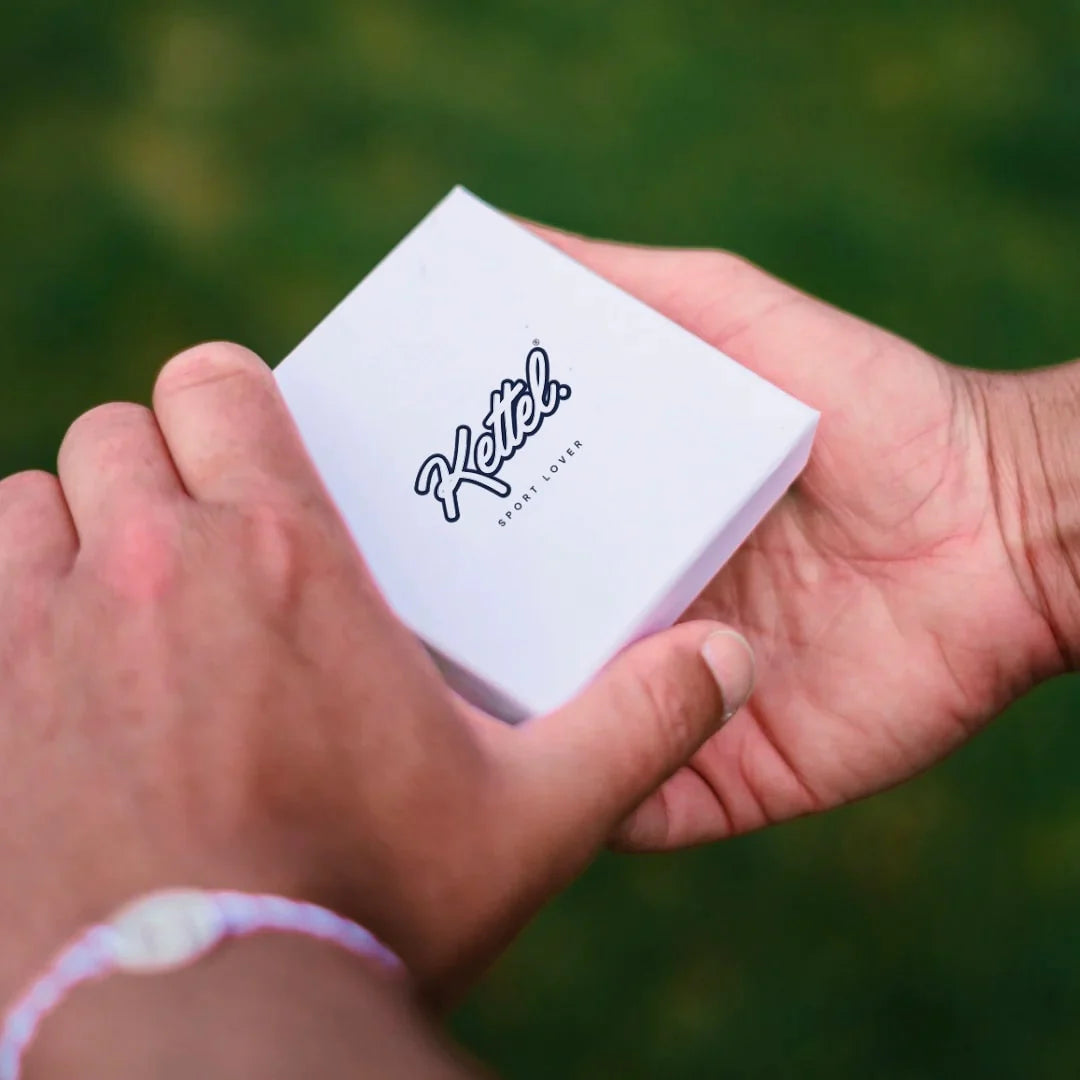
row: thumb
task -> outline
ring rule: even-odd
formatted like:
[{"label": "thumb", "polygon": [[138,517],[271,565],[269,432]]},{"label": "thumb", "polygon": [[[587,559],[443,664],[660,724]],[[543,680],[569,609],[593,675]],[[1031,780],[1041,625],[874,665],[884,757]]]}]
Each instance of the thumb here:
[{"label": "thumb", "polygon": [[633,645],[611,662],[585,691],[565,707],[528,723],[523,734],[528,744],[523,755],[533,778],[534,805],[555,832],[603,843],[615,825],[690,758],[704,741],[742,706],[752,690],[755,663],[750,645],[741,634],[718,623],[699,621],[680,625]]}]

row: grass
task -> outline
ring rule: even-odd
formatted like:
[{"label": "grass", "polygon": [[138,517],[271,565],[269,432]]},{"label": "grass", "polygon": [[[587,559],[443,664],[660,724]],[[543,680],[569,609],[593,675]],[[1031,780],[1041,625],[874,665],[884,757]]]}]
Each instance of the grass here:
[{"label": "grass", "polygon": [[[305,0],[87,4],[42,0],[0,12],[0,329],[0,473],[52,462],[62,430],[77,412],[107,397],[146,399],[155,369],[173,352],[199,338],[233,337],[279,359],[454,181],[501,205],[584,232],[662,243],[724,246],[959,363],[1001,369],[1059,362],[1076,353],[1080,329],[1080,6],[1073,0],[1033,3],[883,0],[873,2],[542,0]],[[605,859],[535,924],[456,1020],[457,1031],[481,1055],[512,1077],[795,1077],[1072,1077],[1080,1060],[1080,932],[1080,741],[1077,682],[1065,679],[1032,695],[955,760],[904,789],[821,819],[666,859]]]}]

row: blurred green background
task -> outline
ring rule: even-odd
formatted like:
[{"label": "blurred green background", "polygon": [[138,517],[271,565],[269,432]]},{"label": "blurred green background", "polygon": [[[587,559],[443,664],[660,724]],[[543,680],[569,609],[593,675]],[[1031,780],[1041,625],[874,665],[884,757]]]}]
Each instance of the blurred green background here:
[{"label": "blurred green background", "polygon": [[[246,0],[157,3],[33,0],[0,11],[0,473],[51,462],[66,423],[79,411],[108,397],[146,398],[156,368],[174,351],[201,338],[233,338],[280,359],[450,185],[460,180],[494,203],[577,230],[659,243],[724,246],[959,363],[1001,368],[1058,362],[1080,351],[1080,2],[650,0]],[[954,760],[904,789],[820,819],[676,857],[605,860],[537,922],[458,1017],[455,1028],[470,1047],[508,1077],[1076,1077],[1080,1065],[1080,741],[1075,680],[1043,687]]]}]

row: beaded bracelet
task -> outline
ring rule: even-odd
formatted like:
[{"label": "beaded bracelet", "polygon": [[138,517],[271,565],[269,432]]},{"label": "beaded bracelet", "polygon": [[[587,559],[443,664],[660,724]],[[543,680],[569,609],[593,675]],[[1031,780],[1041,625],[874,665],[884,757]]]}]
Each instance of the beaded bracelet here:
[{"label": "beaded bracelet", "polygon": [[403,972],[401,961],[364,928],[318,905],[275,896],[223,891],[177,889],[152,893],[123,908],[106,922],[85,930],[59,952],[47,969],[7,1013],[0,1034],[0,1080],[18,1080],[24,1055],[44,1020],[80,985],[116,974],[157,974],[189,966],[230,938],[239,938],[262,932],[292,933],[332,943],[360,957],[374,959],[389,971]]}]

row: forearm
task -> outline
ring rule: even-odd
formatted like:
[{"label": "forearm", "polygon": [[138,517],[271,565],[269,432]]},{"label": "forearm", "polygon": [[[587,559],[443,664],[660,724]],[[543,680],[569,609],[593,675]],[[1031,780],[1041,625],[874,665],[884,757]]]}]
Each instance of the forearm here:
[{"label": "forearm", "polygon": [[117,977],[78,990],[43,1027],[26,1063],[28,1080],[54,1080],[74,1076],[87,1080],[177,1080],[258,1077],[262,1080],[297,1080],[302,1077],[460,1079],[478,1076],[452,1052],[401,986],[341,949],[300,937],[262,935],[229,943],[190,968],[166,976]]},{"label": "forearm", "polygon": [[987,448],[994,478],[997,509],[1013,569],[1026,595],[1045,623],[1046,638],[1040,659],[1045,675],[1080,667],[1080,362],[1018,375],[983,376],[979,382],[985,407]]}]

